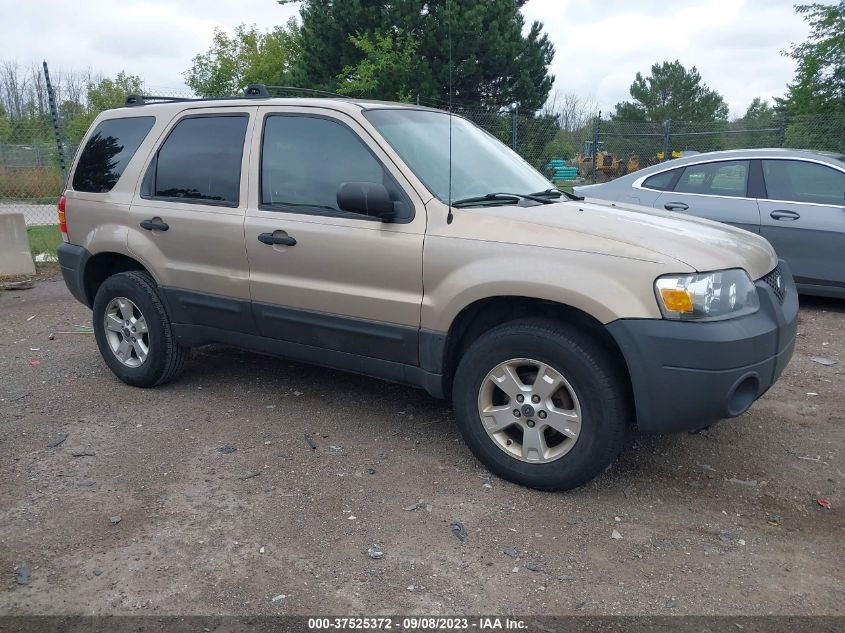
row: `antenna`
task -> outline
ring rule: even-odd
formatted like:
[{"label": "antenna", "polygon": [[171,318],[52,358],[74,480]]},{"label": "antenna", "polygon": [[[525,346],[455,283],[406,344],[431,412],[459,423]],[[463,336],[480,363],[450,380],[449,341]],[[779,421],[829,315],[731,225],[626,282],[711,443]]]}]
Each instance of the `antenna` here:
[{"label": "antenna", "polygon": [[451,224],[453,220],[452,201],[452,94],[453,90],[452,75],[452,47],[451,24],[451,1],[447,0],[446,5],[447,9],[448,29],[449,80],[448,93],[449,129],[449,152],[448,195],[448,203],[447,224]]}]

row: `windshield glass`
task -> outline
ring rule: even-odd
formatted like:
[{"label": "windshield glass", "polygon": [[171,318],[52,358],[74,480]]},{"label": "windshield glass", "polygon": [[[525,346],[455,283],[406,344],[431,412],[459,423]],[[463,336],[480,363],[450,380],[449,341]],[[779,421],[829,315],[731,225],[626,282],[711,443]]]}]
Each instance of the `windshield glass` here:
[{"label": "windshield glass", "polygon": [[551,183],[512,150],[476,126],[457,116],[450,117],[448,113],[397,108],[365,111],[365,115],[433,194],[443,202],[449,201],[449,120],[452,119],[452,176],[451,201],[498,192],[511,192],[523,194],[541,191],[553,187]]}]

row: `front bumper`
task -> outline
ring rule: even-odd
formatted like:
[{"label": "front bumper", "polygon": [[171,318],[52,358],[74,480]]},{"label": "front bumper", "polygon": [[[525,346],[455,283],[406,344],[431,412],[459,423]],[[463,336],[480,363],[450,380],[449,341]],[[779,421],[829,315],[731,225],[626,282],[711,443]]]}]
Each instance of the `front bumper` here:
[{"label": "front bumper", "polygon": [[742,317],[713,322],[688,322],[646,319],[621,319],[606,326],[620,348],[627,363],[632,384],[638,427],[649,434],[699,429],[720,419],[739,416],[776,381],[792,357],[797,329],[798,295],[788,266],[781,260],[780,269],[786,287],[782,305],[771,287],[763,279],[755,282],[760,300],[760,308],[756,313]]}]

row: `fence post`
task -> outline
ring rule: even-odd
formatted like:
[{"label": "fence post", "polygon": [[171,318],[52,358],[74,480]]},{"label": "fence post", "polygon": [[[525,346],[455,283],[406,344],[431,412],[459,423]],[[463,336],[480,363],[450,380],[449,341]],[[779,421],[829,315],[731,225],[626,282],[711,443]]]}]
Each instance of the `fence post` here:
[{"label": "fence post", "polygon": [[601,111],[598,114],[594,119],[593,128],[592,149],[593,153],[592,168],[592,183],[596,184],[597,178],[598,143],[600,131]]},{"label": "fence post", "polygon": [[512,113],[512,148],[515,152],[517,150],[518,134],[518,108],[515,107]]},{"label": "fence post", "polygon": [[781,118],[781,124],[779,128],[778,135],[779,147],[785,147],[786,141],[786,130],[789,123],[788,119],[788,115],[784,114]]},{"label": "fence post", "polygon": [[664,123],[663,142],[663,162],[667,161],[670,157],[669,153],[670,141],[671,119],[667,119]]},{"label": "fence post", "polygon": [[48,102],[51,114],[54,129],[54,133],[57,146],[59,160],[62,177],[63,189],[67,186],[67,175],[65,162],[64,151],[59,124],[59,116],[53,88],[50,80],[47,62],[43,60],[43,68],[48,98]]}]

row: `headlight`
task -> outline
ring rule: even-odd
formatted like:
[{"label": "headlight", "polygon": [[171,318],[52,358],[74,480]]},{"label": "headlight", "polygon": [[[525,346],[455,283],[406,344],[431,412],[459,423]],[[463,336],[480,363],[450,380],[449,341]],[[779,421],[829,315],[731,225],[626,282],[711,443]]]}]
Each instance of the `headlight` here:
[{"label": "headlight", "polygon": [[759,309],[759,301],[756,288],[746,272],[741,269],[731,269],[717,272],[661,276],[655,282],[655,290],[660,308],[664,318],[678,320],[717,320],[751,314]]}]

